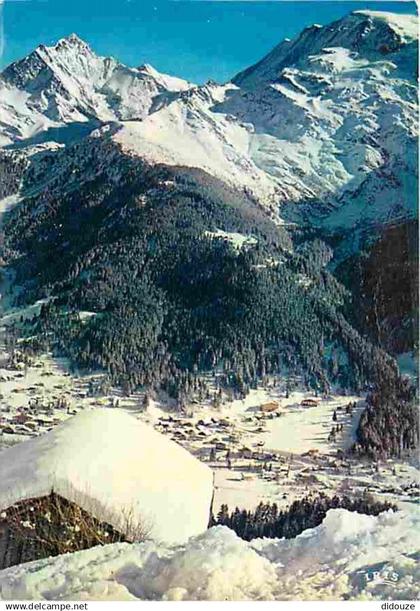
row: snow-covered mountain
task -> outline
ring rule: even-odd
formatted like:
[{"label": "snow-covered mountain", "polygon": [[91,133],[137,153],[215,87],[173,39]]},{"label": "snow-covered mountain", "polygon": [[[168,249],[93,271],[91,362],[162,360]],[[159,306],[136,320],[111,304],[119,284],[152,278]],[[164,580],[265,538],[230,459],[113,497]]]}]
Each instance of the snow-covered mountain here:
[{"label": "snow-covered mountain", "polygon": [[[321,200],[333,209],[328,219],[330,225],[351,224],[361,219],[372,221],[391,220],[415,211],[414,202],[403,202],[404,196],[416,192],[417,156],[417,19],[412,16],[363,11],[358,11],[326,27],[314,25],[306,29],[293,41],[284,41],[260,62],[232,79],[239,89],[220,107],[253,124],[252,155],[257,164],[286,187],[291,200]],[[319,206],[314,205],[310,210],[313,216]]]},{"label": "snow-covered mountain", "polygon": [[[415,216],[417,173],[417,21],[416,16],[366,11],[357,11],[327,26],[311,25],[293,40],[285,40],[259,62],[236,76],[226,85],[211,83],[198,87],[176,78],[161,74],[148,65],[135,69],[126,67],[113,59],[96,56],[87,44],[73,34],[52,47],[41,46],[26,58],[8,67],[0,76],[0,144],[7,145],[73,138],[102,123],[117,122],[119,127],[114,138],[124,149],[153,162],[202,168],[214,176],[250,193],[271,210],[274,217],[321,222],[331,227],[353,227],[361,222],[382,223]],[[68,126],[65,137],[59,127]]]},{"label": "snow-covered mountain", "polygon": [[[276,225],[286,222],[312,228],[335,249],[333,265],[350,290],[370,283],[362,253],[368,253],[377,239],[380,252],[388,252],[392,228],[400,238],[396,247],[402,255],[395,272],[395,258],[391,258],[382,282],[373,287],[393,286],[389,279],[403,276],[412,286],[415,255],[408,236],[417,216],[418,169],[417,16],[358,10],[327,26],[311,25],[293,40],[284,40],[263,59],[222,85],[212,82],[199,86],[160,73],[148,65],[132,69],[111,58],[99,57],[74,34],[50,47],[41,46],[27,57],[9,66],[0,76],[0,175],[4,177],[0,190],[4,197],[12,196],[19,187],[18,177],[25,174],[23,196],[40,187],[57,191],[59,198],[70,185],[77,190],[103,170],[114,177],[129,159],[138,161],[139,167],[172,166],[171,171],[201,169],[215,181],[260,207]],[[385,306],[380,318],[393,320],[391,327],[413,328],[400,320],[412,320],[411,305],[405,313],[389,311],[386,304],[397,302],[392,295],[374,297]],[[377,277],[377,261],[373,259],[371,277]],[[160,197],[166,201],[166,185],[161,186]],[[91,161],[92,154],[101,161],[96,167]],[[366,290],[369,302],[372,290]]]}]

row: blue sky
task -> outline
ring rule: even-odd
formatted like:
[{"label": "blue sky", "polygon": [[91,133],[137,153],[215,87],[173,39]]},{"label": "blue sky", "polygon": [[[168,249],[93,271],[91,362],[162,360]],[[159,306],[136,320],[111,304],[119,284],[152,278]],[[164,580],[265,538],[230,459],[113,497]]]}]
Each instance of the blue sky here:
[{"label": "blue sky", "polygon": [[112,55],[129,65],[136,66],[146,62],[165,72],[178,75],[196,82],[202,82],[210,78],[223,82],[245,67],[255,62],[285,37],[292,37],[304,27],[313,23],[325,24],[355,9],[367,8],[407,13],[415,13],[415,2],[315,1],[272,1],[158,0],[6,0],[4,7],[5,50],[0,66],[4,66],[28,53],[40,43],[49,44],[73,31],[90,43],[94,50],[103,55]]}]

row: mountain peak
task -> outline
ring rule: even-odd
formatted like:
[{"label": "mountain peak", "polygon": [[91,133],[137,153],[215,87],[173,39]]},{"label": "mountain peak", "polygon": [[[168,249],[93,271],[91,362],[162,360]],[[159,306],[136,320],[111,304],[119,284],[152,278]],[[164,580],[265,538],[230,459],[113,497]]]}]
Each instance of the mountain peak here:
[{"label": "mountain peak", "polygon": [[45,49],[53,50],[57,51],[73,49],[80,52],[85,52],[87,51],[92,52],[90,46],[82,39],[75,33],[71,33],[71,34],[65,37],[60,39],[55,45],[50,47],[46,47],[42,45],[40,48]]},{"label": "mountain peak", "polygon": [[275,81],[283,68],[288,67],[299,67],[302,62],[306,62],[309,55],[319,54],[330,48],[342,48],[351,53],[355,53],[358,57],[368,61],[381,59],[385,55],[399,51],[402,47],[418,39],[418,16],[376,11],[362,10],[357,10],[328,25],[323,26],[315,25],[306,27],[300,34],[290,41],[283,41],[259,62],[234,77],[233,82],[242,87],[253,87],[262,82]]},{"label": "mountain peak", "polygon": [[71,33],[69,36],[65,37],[65,40],[70,43],[73,44],[81,44],[85,45],[86,43],[75,33]]},{"label": "mountain peak", "polygon": [[405,42],[418,39],[418,20],[417,16],[408,14],[402,14],[380,11],[364,10],[360,9],[352,12],[351,15],[356,16],[361,16],[373,20],[384,23],[392,30],[403,38]]}]

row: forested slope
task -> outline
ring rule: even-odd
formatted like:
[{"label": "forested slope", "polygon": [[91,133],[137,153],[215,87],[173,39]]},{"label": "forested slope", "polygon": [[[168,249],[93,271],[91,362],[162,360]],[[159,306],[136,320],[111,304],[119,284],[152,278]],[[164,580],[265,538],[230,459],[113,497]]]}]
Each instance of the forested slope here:
[{"label": "forested slope", "polygon": [[[121,384],[128,393],[137,388],[164,389],[183,406],[189,398],[209,398],[212,385],[243,397],[269,374],[302,373],[307,385],[320,393],[328,392],[332,384],[359,390],[386,387],[399,394],[401,384],[395,363],[388,355],[365,340],[347,321],[351,296],[325,268],[333,253],[324,243],[316,239],[294,246],[286,230],[273,222],[247,193],[238,193],[201,170],[147,164],[123,153],[112,140],[92,138],[58,153],[42,155],[26,174],[23,189],[32,194],[34,185],[45,185],[27,198],[7,216],[5,230],[5,255],[17,272],[17,282],[26,288],[19,298],[31,302],[40,298],[49,298],[29,331],[33,348],[53,345],[58,352],[67,354],[77,366],[89,369],[102,368],[108,372],[110,382]],[[398,411],[398,443],[392,444],[394,452],[413,446],[416,435],[413,413],[407,406],[411,396],[405,388],[404,403]],[[368,434],[360,436],[362,447],[371,451],[388,451],[382,446],[381,435],[375,440]],[[385,426],[393,418],[385,412]],[[383,427],[382,418],[373,428]]]}]

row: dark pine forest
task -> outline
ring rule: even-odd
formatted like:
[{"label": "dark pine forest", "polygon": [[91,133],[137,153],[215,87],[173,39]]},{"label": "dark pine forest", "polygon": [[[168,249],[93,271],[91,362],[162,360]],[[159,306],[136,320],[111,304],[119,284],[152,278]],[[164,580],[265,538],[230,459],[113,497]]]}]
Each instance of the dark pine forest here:
[{"label": "dark pine forest", "polygon": [[[394,359],[352,320],[352,293],[327,269],[333,254],[331,247],[317,237],[295,239],[292,233],[275,223],[247,192],[239,193],[200,170],[150,165],[122,153],[113,142],[92,139],[54,154],[45,153],[25,172],[24,187],[29,196],[5,218],[3,256],[16,269],[16,282],[26,288],[17,300],[30,303],[39,298],[50,298],[28,327],[27,349],[36,350],[52,347],[57,353],[68,355],[75,367],[90,370],[100,368],[107,372],[109,383],[121,385],[128,394],[139,387],[149,392],[164,390],[183,408],[191,398],[209,398],[209,377],[216,379],[219,390],[241,398],[272,375],[300,374],[308,387],[320,394],[328,393],[333,385],[369,393],[369,407],[361,418],[355,451],[378,455],[400,454],[418,443],[418,423],[413,402],[413,389],[400,377]],[[213,234],[219,230],[253,236],[241,249]],[[35,191],[33,185],[48,185]],[[80,312],[93,313],[86,318]]]}]

